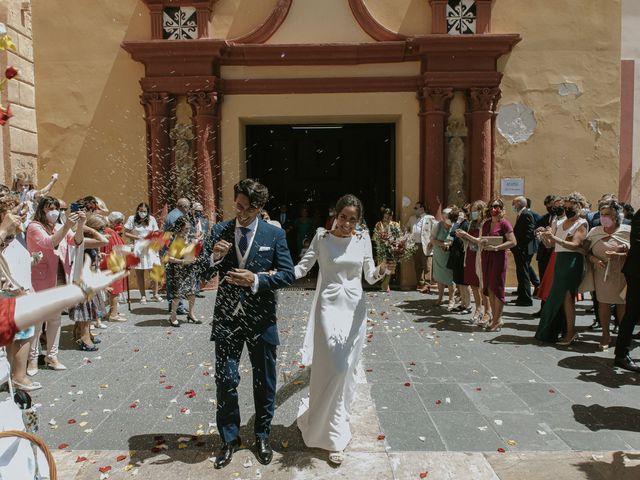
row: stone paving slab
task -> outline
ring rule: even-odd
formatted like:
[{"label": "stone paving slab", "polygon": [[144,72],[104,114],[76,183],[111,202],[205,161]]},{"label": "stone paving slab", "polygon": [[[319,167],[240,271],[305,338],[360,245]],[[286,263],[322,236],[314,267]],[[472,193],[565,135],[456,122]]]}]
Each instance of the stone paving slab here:
[{"label": "stone paving slab", "polygon": [[[612,352],[596,352],[599,333],[585,332],[583,341],[565,349],[543,344],[532,338],[538,321],[530,315],[538,308],[505,308],[505,328],[493,334],[476,329],[463,317],[434,306],[434,296],[415,292],[367,293],[370,319],[352,420],[354,438],[347,451],[347,462],[337,470],[326,463],[326,452],[306,449],[295,424],[299,402],[308,392],[308,369],[299,368],[300,353],[312,292],[291,290],[280,292],[279,323],[282,344],[278,351],[278,395],[272,437],[277,457],[269,467],[259,466],[250,448],[241,451],[226,470],[214,472],[209,457],[220,445],[215,426],[215,387],[213,379],[213,345],[208,339],[213,293],[197,303],[196,312],[205,324],[170,328],[164,303],[142,307],[134,301],[127,324],[108,324],[99,353],[78,352],[68,340],[70,323],[65,317],[61,359],[70,369],[65,372],[41,371],[36,378],[46,387],[33,397],[41,406],[41,435],[55,451],[65,480],[101,478],[97,467],[111,465],[110,478],[138,478],[257,478],[259,468],[261,478],[420,478],[420,473],[428,472],[428,478],[490,478],[509,479],[544,478],[537,473],[570,479],[626,478],[628,472],[638,473],[633,451],[640,449],[640,418],[637,399],[640,376],[612,368]],[[241,361],[240,401],[243,439],[251,445],[253,405],[249,362],[245,354]],[[593,318],[583,313],[588,303],[579,304],[578,327],[584,330]],[[161,436],[169,449],[151,452]],[[192,438],[187,448],[178,448],[182,437]],[[88,462],[75,463],[78,456],[87,456]],[[56,450],[61,443],[69,444],[68,449]],[[183,395],[193,388],[195,398]],[[117,463],[120,454],[129,456]]]}]

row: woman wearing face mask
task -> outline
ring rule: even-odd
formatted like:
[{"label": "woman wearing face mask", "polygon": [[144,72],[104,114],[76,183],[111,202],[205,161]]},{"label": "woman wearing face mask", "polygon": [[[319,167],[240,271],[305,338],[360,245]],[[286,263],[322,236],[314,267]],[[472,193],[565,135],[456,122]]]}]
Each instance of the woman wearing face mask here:
[{"label": "woman wearing face mask", "polygon": [[445,208],[442,213],[443,219],[436,225],[433,239],[431,241],[433,248],[433,255],[432,276],[438,287],[438,299],[435,304],[438,306],[443,304],[444,290],[448,287],[449,302],[447,307],[451,310],[455,305],[454,295],[453,272],[447,265],[449,258],[449,250],[451,243],[451,238],[449,238],[449,233],[453,224],[458,217],[459,213],[459,208],[453,207]]},{"label": "woman wearing face mask", "polygon": [[[136,214],[129,217],[124,228],[124,236],[134,241],[134,252],[140,259],[140,263],[135,267],[136,275],[136,280],[141,297],[140,304],[147,304],[145,284],[145,271],[150,271],[154,265],[158,265],[161,263],[158,253],[144,248],[143,241],[147,235],[153,232],[159,231],[159,227],[155,218],[149,214],[150,210],[148,204],[144,203],[140,203],[136,209]],[[158,302],[162,301],[162,297],[158,294],[159,287],[158,282],[153,282],[153,295],[150,300]]]},{"label": "woman wearing face mask", "polygon": [[478,254],[480,246],[480,230],[484,220],[484,214],[487,206],[485,202],[481,201],[477,201],[472,204],[470,214],[470,220],[468,232],[461,230],[456,230],[456,236],[461,239],[465,240],[464,279],[464,283],[470,286],[474,296],[475,309],[472,320],[475,325],[486,327],[489,323],[491,318],[490,311],[489,298],[483,294],[481,286],[482,270],[481,259],[481,255]]},{"label": "woman wearing face mask", "polygon": [[[58,286],[67,284],[71,269],[71,259],[70,251],[71,247],[81,245],[84,240],[83,228],[86,218],[84,212],[80,211],[69,215],[64,225],[58,224],[59,213],[59,201],[52,197],[46,196],[41,199],[35,212],[33,220],[29,225],[26,232],[27,248],[31,254],[42,252],[43,257],[40,262],[32,266],[32,282],[33,290],[37,292]],[[47,348],[45,363],[54,370],[66,370],[65,366],[59,362],[57,358],[61,323],[60,315],[58,314],[44,320],[47,326]],[[36,328],[35,334],[32,340],[27,373],[31,376],[36,375],[38,368],[39,341],[42,325]],[[75,233],[70,230],[75,226]]]},{"label": "woman wearing face mask", "polygon": [[610,342],[609,323],[611,312],[611,305],[616,305],[616,315],[620,320],[624,317],[626,301],[625,296],[627,285],[622,269],[626,257],[617,253],[621,247],[628,249],[630,245],[630,226],[621,224],[622,212],[622,206],[614,200],[607,200],[599,204],[600,221],[601,225],[590,230],[586,238],[584,249],[587,253],[588,276],[593,275],[593,283],[598,301],[599,317],[602,328],[602,338],[599,345],[601,351],[607,350]]},{"label": "woman wearing face mask", "polygon": [[[563,346],[568,346],[579,337],[575,332],[575,299],[578,288],[583,277],[584,255],[579,251],[586,237],[588,228],[587,221],[578,215],[586,203],[586,199],[580,194],[575,192],[564,198],[565,218],[556,222],[553,228],[549,228],[541,233],[542,241],[549,246],[553,245],[555,249],[555,264],[553,268],[553,280],[550,292],[542,311],[541,318],[535,337],[539,340],[554,343]],[[557,335],[564,335],[559,341]]]},{"label": "woman wearing face mask", "polygon": [[507,251],[517,244],[511,224],[504,217],[504,202],[498,198],[490,202],[485,214],[486,220],[481,229],[482,237],[500,237],[503,242],[497,245],[490,244],[486,238],[480,240],[482,247],[482,276],[483,294],[488,296],[493,317],[491,322],[485,329],[489,331],[499,331],[503,325],[502,314],[505,302],[505,292],[507,265]]}]

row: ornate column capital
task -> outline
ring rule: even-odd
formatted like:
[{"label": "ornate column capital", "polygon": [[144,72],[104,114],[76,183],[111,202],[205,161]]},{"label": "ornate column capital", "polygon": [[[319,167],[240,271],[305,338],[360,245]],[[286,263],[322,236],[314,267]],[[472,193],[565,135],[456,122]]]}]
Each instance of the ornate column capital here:
[{"label": "ornate column capital", "polygon": [[215,116],[217,112],[217,108],[222,99],[221,93],[211,92],[197,91],[199,92],[191,92],[187,94],[187,102],[191,105],[193,116],[206,115]]},{"label": "ornate column capital", "polygon": [[140,95],[140,103],[143,105],[145,112],[147,118],[159,116],[163,116],[165,117],[170,116],[176,104],[176,100],[174,96],[165,92],[145,92]]},{"label": "ornate column capital", "polygon": [[454,89],[450,87],[425,87],[420,89],[418,96],[421,101],[421,106],[423,109],[423,113],[437,112],[446,113],[448,112],[448,105],[454,94]]},{"label": "ornate column capital", "polygon": [[469,89],[469,97],[471,112],[494,112],[501,97],[501,91],[499,87],[473,87]]}]

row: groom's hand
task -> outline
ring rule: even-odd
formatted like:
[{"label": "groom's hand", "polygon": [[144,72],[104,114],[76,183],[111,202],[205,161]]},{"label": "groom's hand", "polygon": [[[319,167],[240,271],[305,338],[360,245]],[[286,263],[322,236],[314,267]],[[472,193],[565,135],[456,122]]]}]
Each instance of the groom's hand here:
[{"label": "groom's hand", "polygon": [[214,262],[225,256],[229,251],[232,246],[231,243],[224,240],[220,240],[214,245],[213,252],[213,256]]},{"label": "groom's hand", "polygon": [[234,269],[226,273],[227,282],[234,285],[244,287],[252,287],[254,283],[255,278],[255,274],[249,270],[243,269]]}]

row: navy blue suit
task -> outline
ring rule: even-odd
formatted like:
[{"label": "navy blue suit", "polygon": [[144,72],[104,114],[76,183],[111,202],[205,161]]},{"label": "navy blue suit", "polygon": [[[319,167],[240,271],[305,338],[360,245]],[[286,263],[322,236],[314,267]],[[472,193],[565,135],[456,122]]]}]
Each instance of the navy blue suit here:
[{"label": "navy blue suit", "polygon": [[[279,343],[276,319],[276,289],[291,285],[295,281],[294,267],[287,244],[284,230],[259,220],[246,261],[245,268],[255,273],[275,271],[274,275],[259,275],[258,291],[254,294],[249,287],[239,287],[224,281],[219,287],[215,304],[211,340],[216,342],[216,363],[215,376],[217,391],[217,426],[223,442],[228,443],[238,439],[240,426],[240,415],[237,390],[240,380],[238,368],[242,351],[246,343],[253,371],[253,388],[255,411],[254,429],[257,438],[268,438],[274,413],[277,377],[276,370],[276,347]],[[207,278],[219,273],[221,280],[232,268],[239,268],[235,245],[235,219],[215,225],[203,248],[200,260],[206,264]],[[219,240],[226,240],[233,245],[226,256],[214,266],[209,266],[213,247]]]}]

